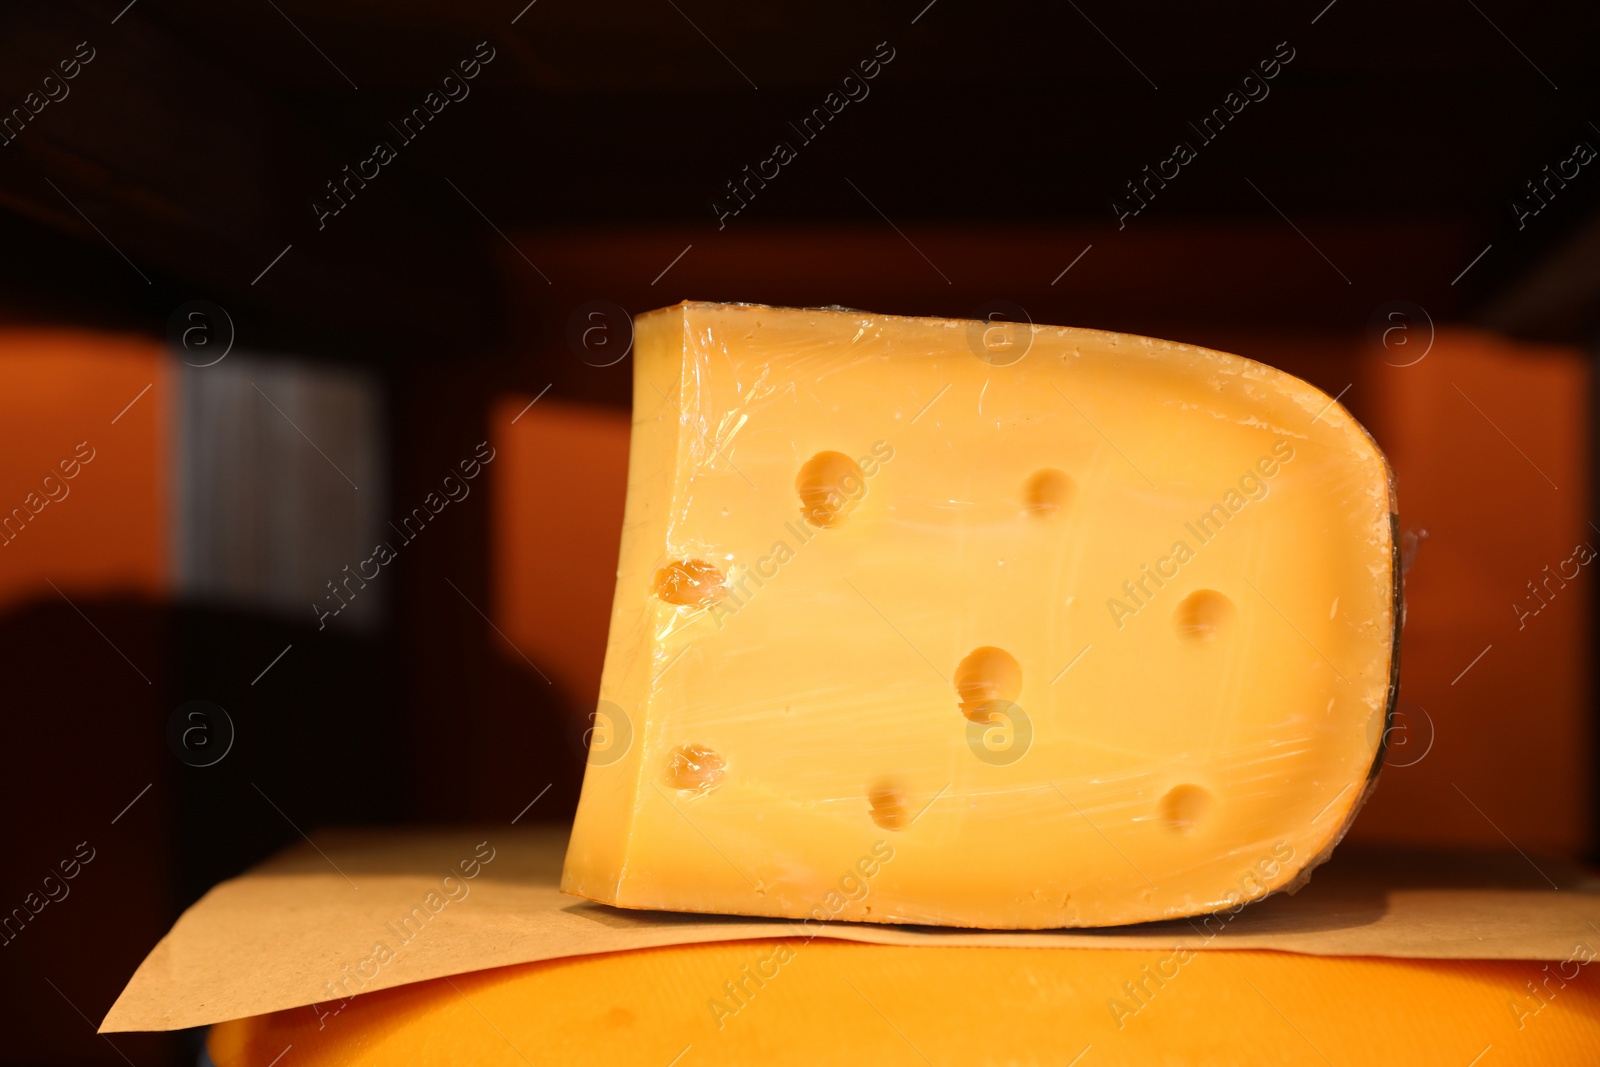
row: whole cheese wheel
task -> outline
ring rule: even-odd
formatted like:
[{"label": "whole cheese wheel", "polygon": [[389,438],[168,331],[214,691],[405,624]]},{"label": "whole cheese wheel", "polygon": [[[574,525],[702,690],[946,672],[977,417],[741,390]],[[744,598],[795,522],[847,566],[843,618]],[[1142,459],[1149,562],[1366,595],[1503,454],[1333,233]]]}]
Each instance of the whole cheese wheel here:
[{"label": "whole cheese wheel", "polygon": [[1270,1064],[1404,1064],[1417,1067],[1595,1064],[1600,1046],[1600,994],[1588,953],[1560,963],[1313,957],[1276,952],[894,947],[795,938],[671,947],[551,961],[455,976],[217,1025],[208,1044],[217,1067],[352,1067],[466,1065],[603,1064],[673,1067],[720,1064],[809,1067],[846,1062],[892,1065],[1045,1064],[1081,1067]]}]

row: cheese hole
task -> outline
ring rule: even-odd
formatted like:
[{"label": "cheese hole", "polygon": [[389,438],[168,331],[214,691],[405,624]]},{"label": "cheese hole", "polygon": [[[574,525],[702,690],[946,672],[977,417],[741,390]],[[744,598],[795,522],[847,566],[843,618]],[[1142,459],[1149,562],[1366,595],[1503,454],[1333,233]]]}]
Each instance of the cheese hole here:
[{"label": "cheese hole", "polygon": [[910,823],[910,816],[907,807],[906,795],[903,790],[890,784],[881,784],[870,789],[867,796],[871,818],[880,828],[891,831],[899,831],[905,829]]},{"label": "cheese hole", "polygon": [[696,744],[686,744],[673,749],[668,760],[667,781],[673,788],[701,793],[719,784],[725,775],[725,762],[722,756],[708,747]]},{"label": "cheese hole", "polygon": [[815,455],[801,467],[795,483],[805,521],[814,526],[828,528],[840,526],[866,493],[866,480],[860,468],[850,457],[835,451],[825,451]]},{"label": "cheese hole", "polygon": [[1192,833],[1211,810],[1215,803],[1213,795],[1202,787],[1190,784],[1182,784],[1168,791],[1159,802],[1161,816],[1170,830],[1180,833]]},{"label": "cheese hole", "polygon": [[1065,510],[1073,494],[1074,484],[1071,478],[1062,471],[1045,467],[1033,473],[1024,484],[1024,503],[1029,513],[1042,518],[1048,518]]},{"label": "cheese hole", "polygon": [[1219,637],[1232,622],[1235,612],[1234,605],[1228,597],[1216,591],[1202,589],[1191,593],[1178,604],[1173,617],[1173,624],[1180,638],[1192,641],[1207,642]]},{"label": "cheese hole", "polygon": [[659,598],[668,603],[681,606],[704,607],[722,596],[724,577],[715,565],[698,558],[671,562],[657,571],[654,577],[654,591]]},{"label": "cheese hole", "polygon": [[1020,693],[1023,672],[1017,659],[1004,650],[989,645],[976,649],[962,660],[956,669],[954,682],[962,712],[969,720],[980,723],[990,722],[992,710],[1016,700]]}]

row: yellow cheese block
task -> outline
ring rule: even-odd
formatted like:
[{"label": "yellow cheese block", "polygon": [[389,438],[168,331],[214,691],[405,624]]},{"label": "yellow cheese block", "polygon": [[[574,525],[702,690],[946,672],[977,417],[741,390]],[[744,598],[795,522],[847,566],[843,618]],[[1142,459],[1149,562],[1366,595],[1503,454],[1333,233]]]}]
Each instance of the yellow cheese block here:
[{"label": "yellow cheese block", "polygon": [[1292,376],[1237,356],[1156,340],[1094,331],[734,305],[682,304],[636,321],[634,417],[625,523],[602,687],[562,888],[619,907],[1004,928],[1110,925],[1213,912],[1291,885],[1339,840],[1376,772],[1395,688],[1397,575],[1390,470],[1368,435],[1335,400]]},{"label": "yellow cheese block", "polygon": [[219,1025],[212,1029],[208,1047],[217,1067],[436,1067],[444,1065],[604,1064],[673,1067],[725,1064],[807,1067],[837,1063],[900,1065],[1050,1064],[1058,1067],[1406,1064],[1410,1067],[1480,1067],[1593,1065],[1600,1045],[1600,986],[1594,978],[1592,949],[1561,963],[1309,957],[1262,951],[1165,951],[893,947],[788,939],[683,946],[537,963],[441,979]]}]

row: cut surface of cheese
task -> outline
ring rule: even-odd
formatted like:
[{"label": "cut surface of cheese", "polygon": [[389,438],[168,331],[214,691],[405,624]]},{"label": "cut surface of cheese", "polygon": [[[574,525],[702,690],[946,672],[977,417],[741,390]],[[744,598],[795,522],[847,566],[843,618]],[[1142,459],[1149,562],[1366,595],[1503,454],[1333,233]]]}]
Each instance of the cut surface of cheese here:
[{"label": "cut surface of cheese", "polygon": [[599,709],[562,885],[567,891],[620,907],[998,928],[1112,925],[1215,912],[1295,884],[1340,838],[1376,774],[1395,690],[1398,588],[1391,474],[1376,445],[1337,401],[1293,376],[1236,356],[1152,339],[1078,329],[689,302],[636,320],[634,417],[625,523]]},{"label": "cut surface of cheese", "polygon": [[681,946],[549,961],[439,979],[216,1025],[208,1046],[216,1067],[440,1067],[525,1067],[531,1063],[694,1067],[698,1064],[755,1064],[782,1067],[848,1062],[894,1065],[1052,1064],[1096,1067],[1395,1064],[1464,1067],[1492,1046],[1481,1064],[1592,1065],[1600,1042],[1600,982],[1591,964],[1593,934],[1581,939],[1582,954],[1565,961],[1433,961],[1308,956],[1264,951],[891,947],[799,938]]}]

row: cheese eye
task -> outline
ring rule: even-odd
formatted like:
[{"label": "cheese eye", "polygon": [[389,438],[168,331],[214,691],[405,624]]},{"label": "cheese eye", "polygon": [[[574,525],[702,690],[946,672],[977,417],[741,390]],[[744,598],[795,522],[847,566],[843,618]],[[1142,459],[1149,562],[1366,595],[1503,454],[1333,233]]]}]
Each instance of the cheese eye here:
[{"label": "cheese eye", "polygon": [[1173,625],[1181,639],[1198,642],[1209,642],[1222,635],[1233,620],[1235,611],[1232,601],[1222,593],[1207,589],[1201,589],[1190,594],[1178,604],[1173,617]]},{"label": "cheese eye", "polygon": [[653,585],[655,594],[665,602],[679,606],[704,607],[722,596],[724,578],[721,572],[714,564],[698,559],[672,561],[655,573]]},{"label": "cheese eye", "polygon": [[893,831],[903,830],[909,825],[910,821],[905,792],[901,789],[885,782],[869,790],[868,799],[871,818],[882,829]]},{"label": "cheese eye", "polygon": [[802,515],[810,525],[823,528],[840,526],[865,494],[866,481],[860,467],[850,457],[835,451],[824,451],[815,455],[802,466],[796,478],[796,490],[800,499]]},{"label": "cheese eye", "polygon": [[1051,468],[1043,468],[1033,473],[1025,482],[1023,496],[1025,507],[1030,514],[1042,518],[1048,518],[1064,512],[1071,500],[1075,487],[1072,479],[1062,471]]},{"label": "cheese eye", "polygon": [[1211,793],[1196,785],[1184,784],[1175,787],[1166,793],[1159,802],[1161,815],[1168,828],[1179,833],[1192,833],[1201,823],[1215,804],[1215,799]]},{"label": "cheese eye", "polygon": [[709,790],[721,782],[726,772],[726,762],[718,752],[703,745],[687,744],[673,749],[669,757],[666,777],[669,784],[676,789],[702,793]]},{"label": "cheese eye", "polygon": [[989,645],[976,649],[961,661],[955,672],[954,682],[962,712],[970,721],[987,723],[998,705],[1015,701],[1020,694],[1023,670],[1016,658],[1004,650]]}]

